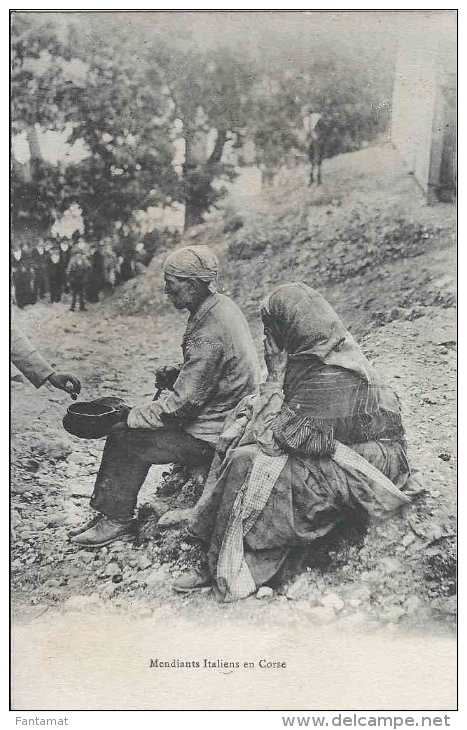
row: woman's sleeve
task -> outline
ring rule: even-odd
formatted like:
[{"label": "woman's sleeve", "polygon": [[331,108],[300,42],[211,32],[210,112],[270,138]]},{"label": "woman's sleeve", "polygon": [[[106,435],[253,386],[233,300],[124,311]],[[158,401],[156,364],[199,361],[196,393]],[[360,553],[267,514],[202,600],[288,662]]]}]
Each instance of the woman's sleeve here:
[{"label": "woman's sleeve", "polygon": [[274,423],[274,435],[279,445],[285,450],[317,457],[331,456],[335,451],[334,430],[335,420],[313,419],[307,415],[303,415],[285,404]]}]

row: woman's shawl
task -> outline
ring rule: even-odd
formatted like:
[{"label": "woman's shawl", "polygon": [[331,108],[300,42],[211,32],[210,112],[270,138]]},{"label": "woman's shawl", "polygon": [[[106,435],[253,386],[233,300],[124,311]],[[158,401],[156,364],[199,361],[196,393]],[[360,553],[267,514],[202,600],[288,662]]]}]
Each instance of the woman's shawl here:
[{"label": "woman's shawl", "polygon": [[263,303],[262,313],[272,317],[281,331],[284,348],[292,359],[305,356],[316,356],[325,364],[338,366],[354,372],[369,383],[371,379],[371,369],[363,353],[334,310],[321,294],[302,283],[287,283],[276,288]]},{"label": "woman's shawl", "polygon": [[327,301],[319,293],[300,283],[280,285],[263,303],[262,318],[289,355],[284,385],[285,402],[276,426],[276,437],[285,447],[311,454],[327,455],[332,452],[335,437],[347,443],[358,443],[380,437],[403,437],[399,400],[396,395],[375,373],[360,348]]},{"label": "woman's shawl", "polygon": [[339,367],[354,373],[378,392],[379,406],[385,410],[399,412],[399,403],[394,393],[379,380],[359,346],[331,306],[320,293],[301,283],[287,283],[276,288],[263,303],[262,314],[270,317],[274,320],[282,335],[284,348],[287,352],[291,364],[295,361],[317,358],[326,365]]}]

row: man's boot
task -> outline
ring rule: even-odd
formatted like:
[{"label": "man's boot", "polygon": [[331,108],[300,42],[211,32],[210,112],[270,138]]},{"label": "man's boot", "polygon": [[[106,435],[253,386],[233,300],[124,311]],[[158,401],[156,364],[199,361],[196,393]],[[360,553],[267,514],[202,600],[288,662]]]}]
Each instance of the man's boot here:
[{"label": "man's boot", "polygon": [[192,569],[174,581],[172,585],[173,589],[177,592],[188,592],[198,590],[212,585],[213,581],[209,570],[207,566],[204,566]]},{"label": "man's boot", "polygon": [[76,536],[82,533],[95,526],[99,520],[103,517],[102,513],[96,513],[87,520],[79,525],[73,528],[68,531],[68,536],[71,538]]},{"label": "man's boot", "polygon": [[136,520],[132,519],[126,520],[119,520],[110,518],[103,515],[94,526],[72,538],[72,542],[83,547],[101,547],[109,544],[118,539],[125,539],[136,534]]}]

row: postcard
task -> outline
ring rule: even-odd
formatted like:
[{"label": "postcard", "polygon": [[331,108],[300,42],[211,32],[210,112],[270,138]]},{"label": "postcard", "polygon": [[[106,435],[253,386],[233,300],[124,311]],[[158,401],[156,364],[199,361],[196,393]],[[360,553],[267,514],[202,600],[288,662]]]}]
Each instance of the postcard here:
[{"label": "postcard", "polygon": [[457,485],[456,378],[457,10],[182,10],[16,10],[11,12],[11,275],[11,707],[20,725],[50,717],[63,725],[72,711],[167,710],[281,711],[282,725],[310,723],[294,716],[307,707],[315,725],[356,725],[361,711],[370,725],[403,710],[403,724],[417,725],[420,710],[438,725],[448,725],[457,705]]}]

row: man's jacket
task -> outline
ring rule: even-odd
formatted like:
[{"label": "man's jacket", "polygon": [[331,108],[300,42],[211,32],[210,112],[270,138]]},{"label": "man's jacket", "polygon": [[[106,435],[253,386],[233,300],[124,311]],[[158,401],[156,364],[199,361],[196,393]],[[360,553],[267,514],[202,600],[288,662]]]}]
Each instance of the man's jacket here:
[{"label": "man's jacket", "polygon": [[128,416],[128,427],[133,428],[153,429],[165,426],[180,426],[195,437],[215,444],[227,415],[245,395],[255,392],[259,382],[259,365],[256,351],[246,319],[235,303],[225,295],[216,293],[210,295],[189,318],[182,344],[184,360],[172,392],[159,400],[131,409]]}]

